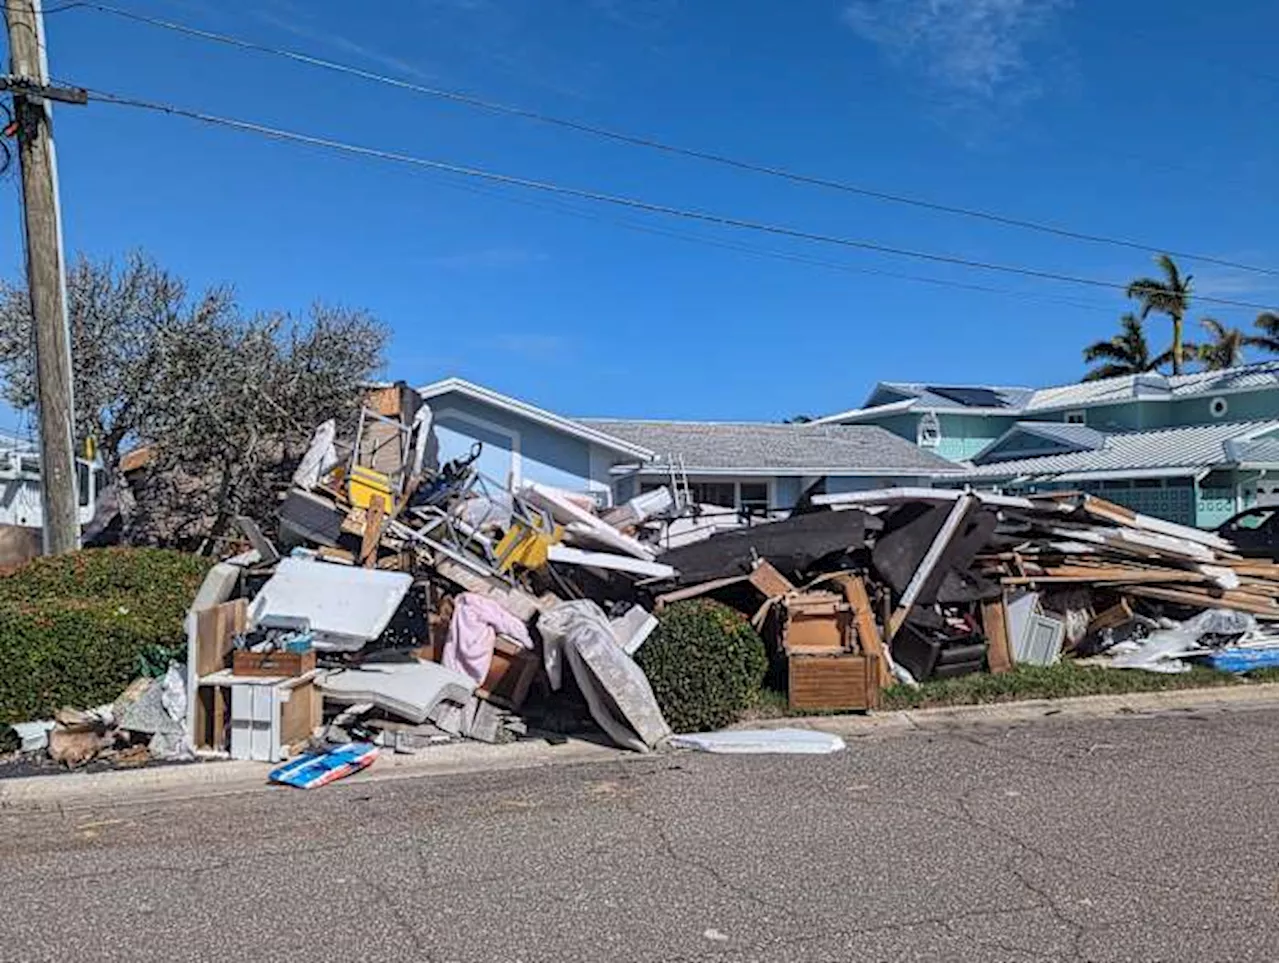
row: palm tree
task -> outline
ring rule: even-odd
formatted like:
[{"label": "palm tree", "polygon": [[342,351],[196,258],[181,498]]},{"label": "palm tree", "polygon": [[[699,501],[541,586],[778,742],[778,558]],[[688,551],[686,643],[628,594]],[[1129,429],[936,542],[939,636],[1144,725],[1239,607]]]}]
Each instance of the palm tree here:
[{"label": "palm tree", "polygon": [[1163,278],[1140,278],[1131,282],[1126,289],[1127,296],[1137,300],[1141,303],[1140,319],[1145,320],[1153,311],[1170,317],[1173,326],[1171,352],[1172,370],[1175,375],[1181,373],[1184,359],[1183,324],[1191,293],[1192,279],[1190,275],[1182,276],[1175,262],[1168,255],[1162,254],[1154,260],[1161,270]]},{"label": "palm tree", "polygon": [[1124,375],[1137,374],[1153,370],[1169,359],[1171,353],[1167,352],[1152,359],[1141,320],[1132,313],[1125,313],[1120,320],[1122,331],[1110,339],[1098,341],[1083,350],[1085,364],[1093,364],[1100,361],[1105,362],[1089,372],[1082,381],[1091,381]]},{"label": "palm tree", "polygon": [[1272,354],[1280,353],[1280,342],[1277,329],[1278,321],[1276,312],[1260,312],[1255,320],[1253,326],[1260,333],[1256,335],[1246,335],[1243,340],[1245,345],[1256,348]]},{"label": "palm tree", "polygon": [[1206,317],[1201,319],[1201,325],[1208,333],[1212,340],[1208,343],[1196,345],[1189,343],[1184,347],[1203,364],[1206,370],[1219,370],[1237,366],[1243,362],[1244,349],[1246,345],[1246,335],[1238,328],[1225,326],[1216,319]]}]

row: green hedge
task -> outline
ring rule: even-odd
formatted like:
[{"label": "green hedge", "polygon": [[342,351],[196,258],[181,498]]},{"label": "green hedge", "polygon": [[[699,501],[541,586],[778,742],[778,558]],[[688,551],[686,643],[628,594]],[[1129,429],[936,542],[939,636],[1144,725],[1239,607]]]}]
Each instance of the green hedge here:
[{"label": "green hedge", "polygon": [[111,701],[138,675],[140,661],[154,659],[160,650],[180,651],[185,643],[182,620],[211,560],[177,552],[155,549],[103,549],[83,551],[60,557],[38,559],[0,579],[0,724],[46,718],[62,706],[87,708]]},{"label": "green hedge", "polygon": [[764,643],[746,619],[738,612],[718,602],[698,599],[675,603],[661,611],[657,629],[636,654],[637,661],[645,672],[664,716],[677,733],[717,729],[736,721],[743,712],[755,704],[768,665]]}]

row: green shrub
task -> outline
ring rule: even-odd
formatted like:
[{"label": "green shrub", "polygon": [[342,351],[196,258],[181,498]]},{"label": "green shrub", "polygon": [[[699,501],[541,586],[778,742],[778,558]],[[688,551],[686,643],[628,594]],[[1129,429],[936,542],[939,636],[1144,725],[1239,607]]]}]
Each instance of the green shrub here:
[{"label": "green shrub", "polygon": [[86,709],[113,700],[135,678],[144,662],[155,662],[161,649],[180,653],[186,641],[181,622],[211,561],[174,551],[151,549],[101,549],[36,560],[0,579],[0,724],[46,718],[63,705]]},{"label": "green shrub", "polygon": [[637,661],[646,674],[665,718],[677,733],[716,729],[736,721],[742,712],[754,704],[765,675],[767,660],[764,643],[748,621],[735,610],[716,602],[698,599],[674,603],[659,614],[659,626],[637,653]]}]

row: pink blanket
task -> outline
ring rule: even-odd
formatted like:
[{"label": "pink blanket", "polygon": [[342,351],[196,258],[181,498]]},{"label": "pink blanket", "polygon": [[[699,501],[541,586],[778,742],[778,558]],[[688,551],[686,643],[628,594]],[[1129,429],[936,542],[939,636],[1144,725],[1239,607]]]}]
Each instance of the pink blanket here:
[{"label": "pink blanket", "polygon": [[482,685],[488,673],[493,656],[496,634],[501,633],[525,648],[532,648],[533,644],[525,624],[491,599],[475,593],[463,593],[455,598],[454,611],[446,637],[441,661],[445,667],[463,673]]}]

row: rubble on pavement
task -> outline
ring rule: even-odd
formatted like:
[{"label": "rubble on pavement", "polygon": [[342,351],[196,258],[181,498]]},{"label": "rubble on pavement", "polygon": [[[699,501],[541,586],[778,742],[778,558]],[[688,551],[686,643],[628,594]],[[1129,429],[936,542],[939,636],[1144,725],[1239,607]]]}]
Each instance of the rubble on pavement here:
[{"label": "rubble on pavement", "polygon": [[[664,487],[610,509],[589,496],[534,483],[511,487],[478,473],[479,443],[467,456],[439,464],[430,408],[399,382],[368,391],[354,439],[339,439],[333,421],[322,424],[280,504],[277,544],[246,518],[240,521],[250,550],[213,566],[187,617],[187,663],[129,687],[115,704],[20,727],[22,746],[73,767],[93,759],[227,757],[279,763],[272,780],[310,788],[368,766],[379,750],[411,754],[462,739],[491,743],[558,736],[555,717],[588,720],[613,744],[644,753],[673,741],[647,680],[634,659],[666,606],[690,598],[715,598],[749,617],[784,672],[792,710],[874,710],[887,686],[1083,658],[1120,668],[1183,672],[1195,660],[1236,672],[1277,663],[1277,565],[1241,557],[1218,535],[1140,515],[1090,495],[1069,493],[1016,497],[970,491],[904,488],[812,496],[785,519],[731,528],[699,522],[701,512]],[[832,751],[836,743],[814,746],[779,732],[720,739],[704,733],[673,742],[713,751]]]}]

